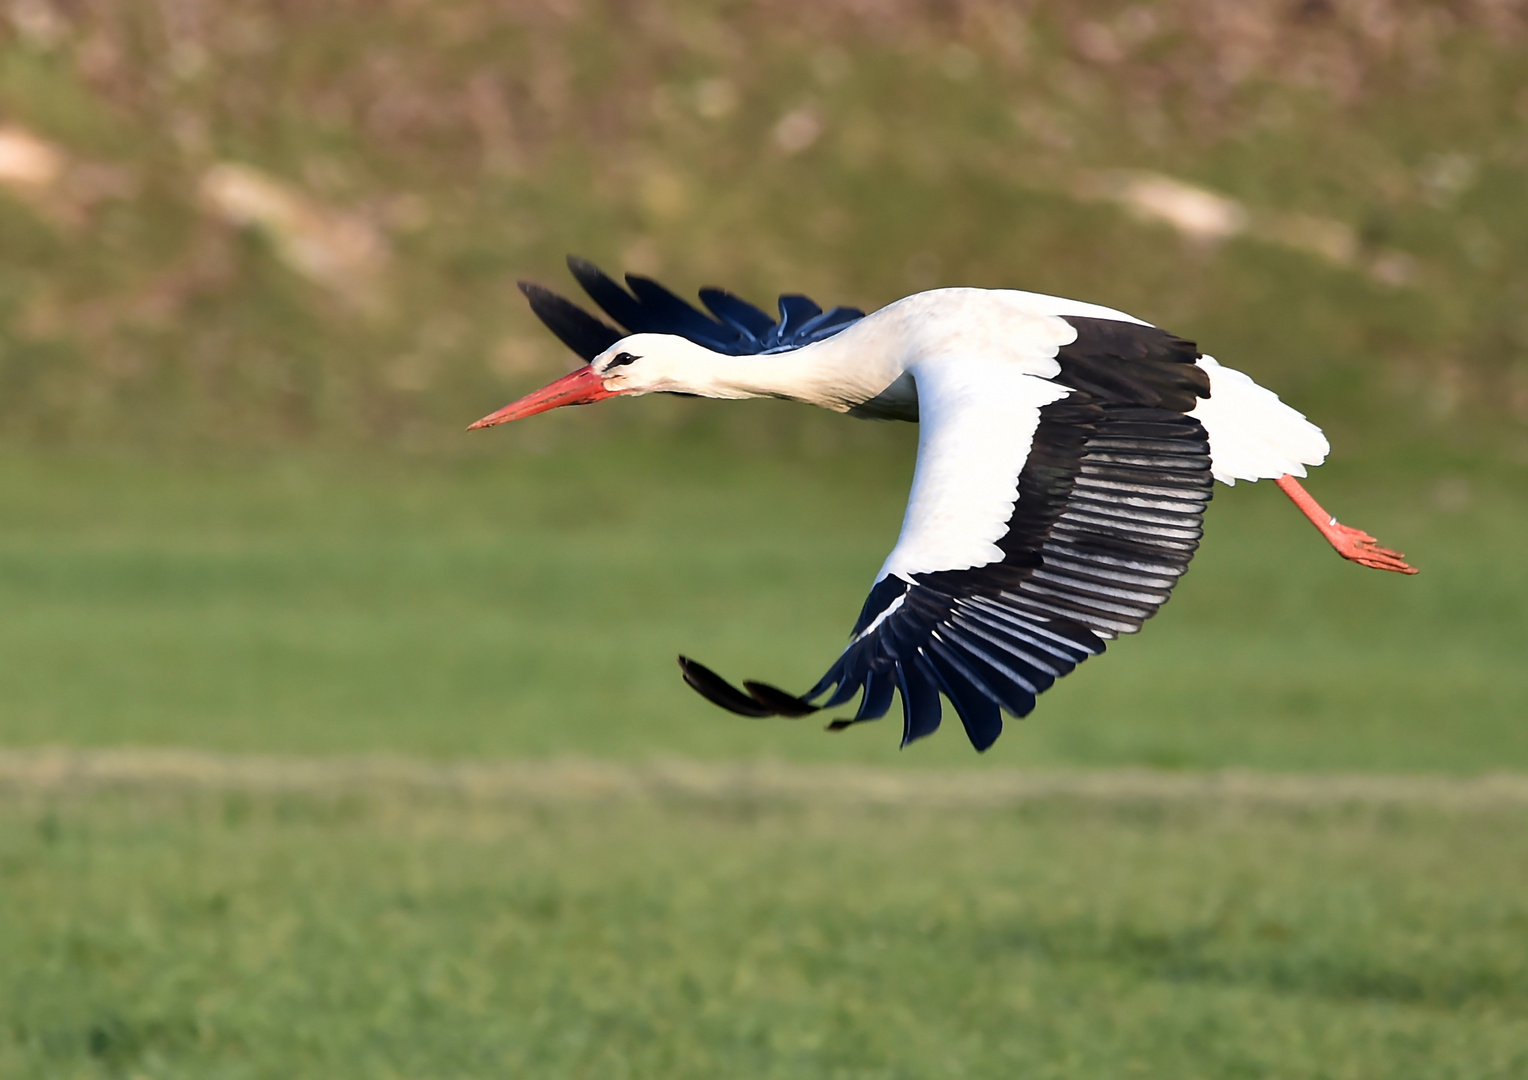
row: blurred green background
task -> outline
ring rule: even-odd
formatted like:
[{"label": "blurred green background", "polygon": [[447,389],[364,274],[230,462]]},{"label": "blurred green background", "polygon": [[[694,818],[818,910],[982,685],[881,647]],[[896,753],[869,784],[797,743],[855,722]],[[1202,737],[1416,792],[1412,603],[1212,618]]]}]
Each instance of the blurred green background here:
[{"label": "blurred green background", "polygon": [[[1217,2],[554,0],[9,0],[0,19],[0,747],[197,747],[234,754],[743,759],[921,768],[1116,767],[1474,774],[1528,768],[1528,10],[1520,0]],[[1521,811],[1216,815],[1058,805],[1009,816],[911,808],[826,815],[759,805],[541,809],[497,817],[459,806],[231,796],[183,804],[154,792],[43,791],[13,778],[0,785],[1,953],[0,1072],[8,1075],[1524,1076],[1527,929]],[[1218,490],[1195,566],[1159,618],[1059,684],[985,756],[950,729],[899,753],[895,720],[842,733],[723,715],[682,686],[672,656],[681,650],[729,673],[804,688],[835,656],[900,522],[917,432],[772,402],[624,401],[467,435],[464,425],[573,365],[515,291],[522,277],[574,293],[561,261],[570,252],[692,292],[716,283],[762,303],[787,290],[869,309],[936,284],[1014,287],[1095,300],[1163,325],[1276,390],[1329,432],[1334,458],[1309,481],[1318,499],[1422,567],[1412,580],[1342,564],[1270,484]]]}]

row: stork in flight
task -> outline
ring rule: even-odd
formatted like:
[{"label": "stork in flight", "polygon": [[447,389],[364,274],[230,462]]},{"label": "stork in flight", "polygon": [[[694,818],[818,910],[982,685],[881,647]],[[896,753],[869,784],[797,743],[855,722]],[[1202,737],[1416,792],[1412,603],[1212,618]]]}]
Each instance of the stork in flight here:
[{"label": "stork in flight", "polygon": [[1409,574],[1417,571],[1361,530],[1338,524],[1295,479],[1323,461],[1330,447],[1321,431],[1272,393],[1167,331],[1103,306],[1020,291],[953,287],[914,294],[869,314],[844,306],[825,311],[803,295],[780,296],[778,319],[724,290],[701,289],[707,315],[650,279],[628,274],[624,288],[587,261],[569,258],[569,270],[620,330],[534,283],[520,286],[534,312],[586,365],[470,425],[480,429],[568,405],[660,392],[728,399],[783,397],[859,417],[920,422],[917,461],[900,537],[879,572],[845,650],[819,682],[800,697],[759,681],[736,687],[693,659],[678,658],[686,682],[714,703],[741,715],[799,717],[861,698],[855,716],[829,724],[831,730],[883,717],[901,694],[904,746],[939,727],[942,695],[951,701],[977,751],[990,747],[1002,730],[1002,712],[1023,718],[1041,693],[1120,633],[1133,633],[1165,603],[1196,550],[1213,481],[1274,479],[1340,555],[1365,566]]}]

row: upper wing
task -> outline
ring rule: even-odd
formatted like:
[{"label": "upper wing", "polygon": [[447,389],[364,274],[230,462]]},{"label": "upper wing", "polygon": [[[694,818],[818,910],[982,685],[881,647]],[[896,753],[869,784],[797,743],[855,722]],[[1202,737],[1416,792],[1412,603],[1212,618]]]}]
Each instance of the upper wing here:
[{"label": "upper wing", "polygon": [[836,334],[865,315],[859,309],[839,306],[825,312],[806,296],[789,294],[779,297],[779,320],[727,291],[705,287],[699,297],[712,314],[707,315],[651,279],[626,274],[626,289],[587,261],[569,255],[568,268],[597,305],[624,329],[623,333],[551,291],[526,281],[519,285],[535,313],[569,348],[588,361],[622,338],[631,333],[661,333],[680,336],[721,354],[744,355],[789,351]]},{"label": "upper wing", "polygon": [[1210,450],[1201,424],[1186,414],[1207,391],[1194,346],[1150,327],[1070,318],[1080,334],[1057,355],[1057,377],[993,373],[977,362],[918,370],[921,423],[919,458],[904,530],[861,614],[847,649],[817,685],[799,699],[764,684],[746,683],[747,695],[691,661],[682,661],[689,683],[716,703],[748,715],[804,715],[825,694],[824,709],[863,695],[853,722],[883,717],[896,691],[903,698],[903,744],[935,731],[941,720],[940,694],[952,701],[974,746],[985,750],[1002,730],[1002,711],[1024,717],[1042,692],[1119,633],[1134,632],[1164,604],[1199,544],[1203,509],[1211,494]]}]

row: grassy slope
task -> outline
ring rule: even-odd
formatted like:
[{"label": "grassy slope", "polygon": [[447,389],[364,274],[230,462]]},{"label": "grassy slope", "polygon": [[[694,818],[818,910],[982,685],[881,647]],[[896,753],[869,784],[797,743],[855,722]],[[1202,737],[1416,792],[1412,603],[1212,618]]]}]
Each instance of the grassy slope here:
[{"label": "grassy slope", "polygon": [[7,1077],[176,1076],[899,1077],[1123,1076],[1508,1078],[1528,1071],[1528,937],[1522,811],[1282,810],[1055,802],[1002,813],[713,804],[616,803],[521,809],[396,796],[182,796],[144,793],[4,800],[0,808],[0,952],[0,1069]]},{"label": "grassy slope", "polygon": [[[0,473],[0,649],[8,660],[0,691],[0,743],[190,744],[233,750],[336,752],[371,749],[428,754],[752,757],[977,764],[956,730],[899,755],[894,722],[830,737],[805,724],[746,722],[713,709],[680,684],[672,654],[688,651],[728,672],[806,686],[833,657],[895,532],[906,487],[910,431],[842,424],[853,444],[818,456],[799,447],[748,455],[718,451],[709,436],[617,439],[570,415],[503,437],[484,459],[370,459],[295,456],[178,466],[14,458]],[[1312,484],[1333,509],[1410,553],[1425,572],[1411,580],[1342,564],[1268,485],[1219,490],[1201,557],[1162,616],[1060,684],[985,759],[1000,762],[1468,771],[1528,767],[1528,681],[1521,664],[1528,579],[1517,564],[1528,502],[1486,472],[1442,480],[1392,471],[1390,488],[1371,490],[1368,471],[1326,468]],[[775,431],[774,407],[694,405],[680,412]]]},{"label": "grassy slope", "polygon": [[[713,281],[764,301],[787,289],[872,307],[936,283],[1020,287],[1097,299],[1173,327],[1378,441],[1464,445],[1528,463],[1528,183],[1528,69],[1520,62],[1528,21],[1518,4],[1274,4],[1227,10],[1205,0],[1012,4],[905,0],[867,6],[685,0],[661,7],[596,1],[552,8],[536,0],[218,5],[195,1],[181,16],[150,0],[68,6],[50,30],[0,34],[0,112],[58,146],[66,164],[47,191],[18,184],[0,194],[0,437],[36,443],[271,444],[316,436],[439,445],[469,401],[551,374],[564,359],[513,293],[517,277],[566,282],[558,262],[571,249],[621,270],[659,273],[682,292]],[[282,245],[324,237],[239,233],[198,194],[215,164],[252,165],[325,213],[371,229],[381,255],[370,308],[282,263]],[[1202,245],[1087,196],[1089,175],[1119,168],[1155,170],[1241,199],[1258,222],[1325,220],[1339,260],[1252,237]],[[1408,272],[1379,280],[1366,267],[1397,253]]]}]

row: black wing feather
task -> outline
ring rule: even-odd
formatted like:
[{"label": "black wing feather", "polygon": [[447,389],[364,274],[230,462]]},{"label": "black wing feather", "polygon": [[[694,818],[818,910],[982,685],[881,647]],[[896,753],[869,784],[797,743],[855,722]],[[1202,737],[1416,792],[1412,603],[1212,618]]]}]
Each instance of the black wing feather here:
[{"label": "black wing feather", "polygon": [[673,333],[722,352],[727,352],[744,337],[734,327],[712,319],[656,282],[644,277],[628,274],[626,278],[629,287],[651,319],[659,324],[670,328],[661,332]]},{"label": "black wing feather", "polygon": [[700,300],[720,319],[731,324],[756,339],[763,338],[776,324],[776,320],[761,309],[724,290],[706,286],[699,291]]},{"label": "black wing feather", "polygon": [[724,355],[752,355],[790,351],[832,336],[865,316],[860,309],[840,306],[825,312],[809,298],[793,294],[780,297],[780,319],[721,289],[701,289],[701,302],[718,317],[714,319],[650,278],[627,274],[625,287],[586,260],[569,255],[567,262],[571,273],[598,307],[625,331],[617,331],[568,300],[538,285],[521,284],[534,312],[567,345],[588,361],[629,333],[660,333],[680,336]]},{"label": "black wing feather", "polygon": [[[867,669],[862,700],[854,718],[855,723],[883,718],[890,710],[896,688],[893,665],[888,664],[872,665]],[[854,688],[850,685],[846,699],[853,696]]]},{"label": "black wing feather", "polygon": [[939,688],[926,661],[917,653],[896,666],[896,674],[903,703],[904,725],[901,744],[904,748],[912,742],[932,734],[941,724],[941,710]]},{"label": "black wing feather", "polygon": [[533,311],[549,329],[575,353],[589,362],[623,337],[622,333],[557,294],[534,283],[521,282],[517,285],[527,299]]},{"label": "black wing feather", "polygon": [[821,307],[807,297],[795,294],[787,294],[779,297],[778,302],[781,318],[775,333],[780,340],[787,340],[800,331],[823,312]]},{"label": "black wing feather", "polygon": [[1116,404],[1134,404],[1185,412],[1193,410],[1198,398],[1209,396],[1209,376],[1196,362],[1200,355],[1195,344],[1150,326],[1100,318],[1071,317],[1067,319],[1079,333],[1073,342],[1060,348],[1057,359],[1062,371],[1058,382]]},{"label": "black wing feather", "polygon": [[657,326],[650,321],[640,302],[596,266],[586,260],[570,255],[567,259],[568,268],[585,292],[612,318],[630,333],[659,332]]},{"label": "black wing feather", "polygon": [[930,667],[939,684],[940,689],[954,706],[971,743],[979,751],[984,751],[994,743],[1002,730],[1001,709],[991,690],[965,667],[958,658],[939,648],[937,640],[931,639],[925,652]]},{"label": "black wing feather", "polygon": [[781,689],[770,684],[754,681],[744,681],[744,687],[755,700],[774,710],[776,715],[791,718],[803,717],[819,711],[818,707]]},{"label": "black wing feather", "polygon": [[727,710],[746,717],[760,718],[778,715],[777,711],[733,686],[710,669],[681,655],[678,660],[685,682],[707,699]]}]

